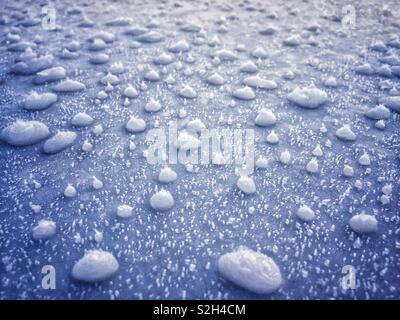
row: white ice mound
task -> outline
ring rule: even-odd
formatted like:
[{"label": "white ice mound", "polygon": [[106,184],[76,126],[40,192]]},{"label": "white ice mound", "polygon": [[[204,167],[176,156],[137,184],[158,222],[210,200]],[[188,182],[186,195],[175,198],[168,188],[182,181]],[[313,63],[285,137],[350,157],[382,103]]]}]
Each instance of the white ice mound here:
[{"label": "white ice mound", "polygon": [[70,131],[60,131],[55,135],[47,140],[44,144],[43,146],[43,150],[45,153],[52,154],[57,153],[65,149],[74,144],[75,141],[77,137],[77,133]]},{"label": "white ice mound", "polygon": [[161,65],[167,65],[173,62],[173,58],[174,59],[172,55],[165,52],[162,53],[153,59],[154,64]]},{"label": "white ice mound", "polygon": [[72,271],[72,276],[75,280],[87,282],[94,282],[101,281],[105,280],[109,278],[117,272],[119,268],[119,264],[115,257],[110,252],[99,250],[90,250],[79,260],[74,264]]},{"label": "white ice mound", "polygon": [[213,57],[217,57],[222,61],[231,61],[236,59],[237,57],[234,52],[231,51],[226,49],[222,49],[217,51],[213,54],[215,56]]},{"label": "white ice mound", "polygon": [[335,134],[337,137],[338,138],[345,141],[355,141],[356,139],[356,134],[352,131],[350,126],[349,125],[345,125],[335,131]]},{"label": "white ice mound", "polygon": [[150,205],[154,210],[161,211],[169,210],[170,209],[174,206],[175,202],[173,197],[169,191],[165,190],[161,190],[153,195],[150,199]]},{"label": "white ice mound", "polygon": [[167,49],[171,52],[175,53],[182,52],[186,52],[190,50],[190,46],[188,42],[185,40],[180,40],[172,45]]},{"label": "white ice mound", "polygon": [[276,134],[274,130],[273,130],[267,135],[266,140],[267,142],[271,144],[278,144],[279,142],[279,138],[277,134]]},{"label": "white ice mound", "polygon": [[157,101],[153,99],[149,99],[151,100],[146,104],[144,108],[146,112],[156,112],[160,111],[162,107],[160,103],[160,102]]},{"label": "white ice mound", "polygon": [[26,146],[38,143],[48,137],[50,134],[48,127],[44,123],[37,121],[32,120],[32,121],[17,120],[7,127],[3,129],[0,136],[2,140],[13,146]]},{"label": "white ice mound", "polygon": [[308,87],[304,88],[297,87],[287,96],[288,100],[304,108],[310,109],[314,109],[319,107],[328,102],[328,95],[323,91],[317,88],[312,87]]},{"label": "white ice mound", "polygon": [[185,98],[192,99],[197,97],[197,93],[196,92],[191,86],[187,85],[186,85],[178,91],[180,96]]},{"label": "white ice mound", "polygon": [[301,208],[300,206],[296,212],[296,216],[303,221],[308,222],[309,222],[315,219],[316,216],[314,212],[310,207],[306,205],[302,205]]},{"label": "white ice mound", "polygon": [[380,104],[368,110],[365,114],[366,117],[375,120],[384,120],[389,118],[390,116],[390,110],[382,104]]},{"label": "white ice mound", "polygon": [[240,88],[233,91],[232,96],[238,99],[243,100],[252,100],[255,98],[255,94],[253,90],[249,87],[243,87],[245,88]]},{"label": "white ice mound", "polygon": [[387,97],[383,97],[379,99],[379,103],[384,105],[394,111],[400,113],[400,96],[391,96]]},{"label": "white ice mound", "polygon": [[42,110],[47,108],[56,102],[58,98],[56,94],[52,93],[38,93],[34,91],[25,97],[24,106],[24,108],[28,110]]},{"label": "white ice mound", "polygon": [[160,76],[158,72],[156,70],[150,69],[152,70],[149,70],[145,73],[144,78],[145,80],[152,81],[158,81],[160,80]]},{"label": "white ice mound", "polygon": [[53,67],[41,71],[37,73],[35,78],[33,79],[33,83],[36,84],[43,84],[47,82],[51,82],[60,80],[64,79],[66,75],[66,70],[62,67]]},{"label": "white ice mound", "polygon": [[179,132],[178,137],[176,141],[176,145],[178,149],[187,151],[189,150],[193,150],[198,149],[201,145],[201,141],[196,137],[189,132],[187,131],[183,131]]},{"label": "white ice mound", "polygon": [[125,126],[126,130],[132,133],[136,133],[143,132],[146,128],[146,123],[143,119],[135,117],[131,117]]},{"label": "white ice mound", "polygon": [[258,71],[258,67],[256,65],[253,61],[249,60],[242,64],[240,68],[240,71],[246,73],[254,73]]},{"label": "white ice mound", "polygon": [[354,216],[349,220],[349,224],[352,229],[356,232],[361,233],[370,233],[377,232],[378,230],[378,223],[375,217],[375,216],[363,213]]},{"label": "white ice mound", "polygon": [[206,127],[204,123],[199,119],[198,118],[190,121],[186,124],[186,129],[189,131],[200,133],[203,129],[206,129]]},{"label": "white ice mound", "polygon": [[254,181],[253,178],[246,176],[242,176],[238,178],[236,186],[244,193],[247,194],[252,194],[256,192],[256,186]]},{"label": "white ice mound", "polygon": [[277,119],[273,112],[271,110],[267,109],[263,108],[265,109],[260,110],[255,120],[255,124],[259,126],[264,126],[262,127],[270,126],[276,124]]},{"label": "white ice mound", "polygon": [[279,86],[277,84],[274,80],[270,80],[264,79],[258,76],[250,76],[252,77],[247,77],[243,80],[243,84],[244,84],[251,87],[263,89],[271,89],[269,90],[275,89]]},{"label": "white ice mound", "polygon": [[52,237],[56,234],[56,223],[52,221],[48,220],[40,220],[36,226],[32,228],[32,238],[35,240],[46,240]]},{"label": "white ice mound", "polygon": [[129,85],[124,91],[123,93],[125,97],[131,98],[135,98],[139,95],[137,90],[136,89],[136,88],[131,85]]},{"label": "white ice mound", "polygon": [[166,183],[172,182],[176,180],[177,178],[177,173],[169,167],[165,167],[161,169],[158,178],[159,182]]},{"label": "white ice mound", "polygon": [[287,149],[285,150],[280,154],[280,158],[279,159],[281,163],[285,164],[289,164],[291,161],[291,155],[290,153]]},{"label": "white ice mound", "polygon": [[210,84],[215,85],[223,85],[225,82],[224,78],[220,75],[217,73],[215,73],[213,74],[207,78],[207,82]]},{"label": "white ice mound", "polygon": [[78,81],[67,79],[69,80],[64,80],[64,81],[52,87],[53,91],[58,92],[73,92],[82,91],[86,89],[86,86],[82,83]]},{"label": "white ice mound", "polygon": [[89,115],[83,112],[80,112],[73,116],[73,117],[71,121],[71,124],[78,127],[82,127],[91,125],[94,121],[92,117]]},{"label": "white ice mound", "polygon": [[133,207],[132,207],[128,205],[120,205],[117,207],[117,211],[116,213],[118,217],[124,218],[128,218],[132,216],[133,212]]},{"label": "white ice mound", "polygon": [[319,170],[319,166],[318,162],[316,158],[312,158],[307,164],[306,167],[306,171],[310,173],[317,173]]},{"label": "white ice mound", "polygon": [[263,254],[244,247],[239,247],[237,250],[223,255],[218,259],[218,270],[223,277],[237,285],[245,289],[258,294],[269,294],[279,289],[283,282],[280,270],[273,259]]}]

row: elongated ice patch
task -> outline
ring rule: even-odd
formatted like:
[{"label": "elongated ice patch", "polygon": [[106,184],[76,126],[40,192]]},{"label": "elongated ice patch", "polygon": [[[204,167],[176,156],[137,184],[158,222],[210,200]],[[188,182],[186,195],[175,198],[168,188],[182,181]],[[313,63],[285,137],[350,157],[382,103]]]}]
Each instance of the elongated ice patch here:
[{"label": "elongated ice patch", "polygon": [[24,108],[28,110],[41,110],[45,109],[49,107],[56,102],[58,98],[56,94],[52,93],[38,93],[34,91],[25,97],[24,106]]},{"label": "elongated ice patch", "polygon": [[237,250],[223,255],[218,259],[218,270],[223,277],[237,285],[245,289],[258,294],[269,294],[279,289],[283,282],[281,273],[279,268],[273,259],[263,254],[244,247],[239,247]]},{"label": "elongated ice patch", "polygon": [[61,80],[65,78],[66,77],[66,73],[64,68],[62,67],[53,67],[41,71],[37,73],[33,81],[34,84],[43,84],[47,82],[51,82]]},{"label": "elongated ice patch", "polygon": [[56,85],[52,87],[52,90],[56,92],[73,92],[82,91],[86,89],[86,86],[82,83],[78,81],[72,80],[67,79]]},{"label": "elongated ice patch", "polygon": [[37,121],[33,120],[31,121],[18,120],[7,127],[3,129],[0,136],[2,140],[13,146],[26,146],[30,145],[35,144],[47,138],[50,134],[48,127],[44,123]]},{"label": "elongated ice patch", "polygon": [[119,268],[119,264],[115,257],[110,252],[99,250],[90,250],[79,260],[74,264],[72,271],[72,276],[75,280],[87,282],[96,282],[105,280],[111,277],[117,272]]},{"label": "elongated ice patch", "polygon": [[60,131],[55,135],[47,140],[44,144],[43,146],[43,150],[45,153],[52,154],[57,153],[65,149],[74,144],[75,141],[77,137],[77,133],[70,131]]},{"label": "elongated ice patch", "polygon": [[78,127],[82,127],[91,125],[94,121],[94,120],[91,116],[86,113],[82,112],[80,112],[73,116],[73,117],[71,121],[71,124]]}]

